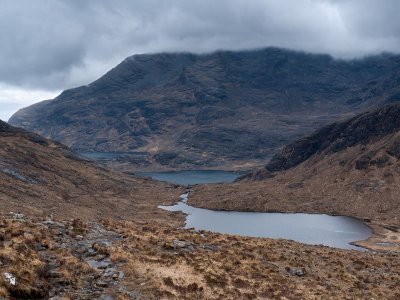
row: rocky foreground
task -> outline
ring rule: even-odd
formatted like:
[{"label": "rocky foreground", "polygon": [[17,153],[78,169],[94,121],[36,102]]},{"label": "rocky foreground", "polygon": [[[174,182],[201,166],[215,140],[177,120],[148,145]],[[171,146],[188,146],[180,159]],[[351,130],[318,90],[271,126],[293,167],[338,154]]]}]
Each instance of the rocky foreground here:
[{"label": "rocky foreground", "polygon": [[179,229],[174,226],[130,221],[111,221],[85,222],[76,219],[65,221],[30,219],[17,213],[0,219],[0,297],[11,298],[94,299],[322,299],[398,299],[400,295],[400,257],[398,253],[388,253],[382,254],[342,250],[319,246],[308,246],[289,241],[249,238]]}]

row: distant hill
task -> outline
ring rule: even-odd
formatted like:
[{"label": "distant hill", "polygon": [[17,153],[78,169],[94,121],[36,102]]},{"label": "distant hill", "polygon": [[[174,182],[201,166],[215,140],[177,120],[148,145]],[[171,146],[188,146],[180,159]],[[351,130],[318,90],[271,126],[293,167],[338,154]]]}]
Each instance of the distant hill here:
[{"label": "distant hill", "polygon": [[137,55],[130,57],[99,79],[88,85],[65,91],[55,99],[42,102],[23,109],[13,115],[9,122],[65,144],[77,151],[124,152],[140,152],[139,158],[126,157],[119,160],[120,165],[132,165],[135,169],[190,168],[247,168],[265,163],[280,147],[297,138],[334,121],[368,109],[400,100],[400,56],[385,54],[352,61],[336,60],[326,55],[316,55],[274,48],[268,48],[264,50],[236,52],[223,51],[204,55],[197,55],[184,53],[172,54]]},{"label": "distant hill", "polygon": [[[267,165],[261,170],[246,176],[242,179],[250,178],[258,180],[266,179],[272,177],[274,173],[290,169],[306,161],[312,157],[318,155],[323,159],[327,156],[346,150],[351,147],[362,146],[361,152],[357,154],[358,158],[355,161],[355,168],[360,170],[367,169],[371,166],[376,165],[379,167],[383,167],[391,160],[390,157],[400,162],[400,103],[381,108],[375,111],[365,113],[345,121],[334,123],[319,130],[313,134],[302,138],[283,148],[283,150],[275,155]],[[374,151],[369,151],[369,146],[378,144],[382,145]],[[378,151],[385,153],[379,158],[374,159]],[[389,138],[389,135],[394,137]]]},{"label": "distant hill", "polygon": [[74,218],[92,219],[105,218],[148,219],[163,215],[157,207],[160,203],[172,203],[178,199],[179,191],[167,185],[118,173],[96,166],[73,153],[70,149],[63,145],[14,127],[0,121],[0,214],[7,214],[11,212],[21,212],[30,216],[52,216],[63,219]]},{"label": "distant hill", "polygon": [[381,223],[400,225],[400,199],[399,195],[400,179],[400,103],[387,106],[325,127],[306,137],[302,138],[287,146],[272,158],[265,168],[241,178],[237,183],[230,185],[220,185],[197,188],[191,198],[194,204],[215,209],[269,211],[301,211],[348,215],[371,219]]}]

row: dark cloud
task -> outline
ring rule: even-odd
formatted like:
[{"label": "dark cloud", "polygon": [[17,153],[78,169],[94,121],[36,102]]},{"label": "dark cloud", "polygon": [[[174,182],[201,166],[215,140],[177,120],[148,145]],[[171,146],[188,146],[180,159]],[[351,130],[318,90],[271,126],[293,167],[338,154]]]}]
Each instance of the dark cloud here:
[{"label": "dark cloud", "polygon": [[339,57],[349,58],[383,51],[396,52],[400,49],[400,20],[397,15],[400,10],[400,1],[394,0],[210,0],[120,0],[113,1],[48,0],[0,0],[0,83],[27,88],[54,89],[63,89],[90,82],[126,57],[135,53],[170,51],[208,52],[219,49],[243,49],[276,46],[315,52],[324,52]]}]

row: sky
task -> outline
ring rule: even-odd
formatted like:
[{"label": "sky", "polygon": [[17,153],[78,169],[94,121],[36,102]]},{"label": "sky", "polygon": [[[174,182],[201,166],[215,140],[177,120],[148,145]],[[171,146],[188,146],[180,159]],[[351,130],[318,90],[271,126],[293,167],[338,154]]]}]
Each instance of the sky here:
[{"label": "sky", "polygon": [[326,53],[338,58],[351,59],[384,52],[400,52],[400,1],[396,0],[112,0],[0,0],[0,119],[6,120],[18,109],[39,101],[56,97],[62,90],[88,84],[101,76],[128,56],[139,53],[184,52],[204,53],[219,50],[241,50],[273,46],[315,53]]}]

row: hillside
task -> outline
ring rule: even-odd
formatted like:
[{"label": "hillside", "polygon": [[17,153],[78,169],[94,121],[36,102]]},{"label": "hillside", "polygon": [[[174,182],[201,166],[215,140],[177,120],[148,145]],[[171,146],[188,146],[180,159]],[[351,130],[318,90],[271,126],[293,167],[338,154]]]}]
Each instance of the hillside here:
[{"label": "hillside", "polygon": [[[80,299],[219,299],[224,298],[239,299],[292,298],[301,299],[320,298],[341,299],[347,294],[352,298],[379,298],[397,299],[400,293],[399,256],[397,252],[375,253],[343,250],[321,246],[312,246],[279,239],[262,239],[220,234],[181,228],[184,216],[178,212],[169,212],[156,208],[159,203],[172,204],[182,191],[179,187],[166,185],[113,172],[96,166],[82,159],[65,146],[0,122],[0,299],[44,299],[51,298]],[[197,187],[192,195],[198,195]]]},{"label": "hillside", "polygon": [[70,149],[63,145],[11,126],[6,123],[0,121],[0,214],[7,214],[11,212],[20,212],[33,216],[50,216],[66,219],[71,218],[96,219],[103,217],[133,219],[141,219],[168,216],[157,209],[157,205],[164,202],[173,203],[179,195],[179,191],[170,186],[143,179],[117,173],[98,167],[74,154]]},{"label": "hillside", "polygon": [[299,211],[346,215],[369,219],[374,223],[393,225],[398,228],[400,224],[400,200],[399,196],[400,176],[400,104],[393,104],[383,108],[362,114],[345,121],[332,124],[321,129],[312,135],[302,138],[287,146],[279,153],[261,170],[243,177],[235,184],[213,185],[196,187],[190,202],[198,206],[217,209],[263,211]]},{"label": "hillside", "polygon": [[[342,122],[335,123],[318,130],[315,134],[299,139],[294,143],[287,146],[273,157],[263,170],[254,173],[246,176],[243,179],[249,178],[261,180],[271,177],[276,172],[287,170],[292,168],[300,164],[316,154],[323,155],[328,155],[345,150],[350,147],[358,145],[362,145],[366,147],[360,157],[355,163],[355,167],[360,170],[365,169],[374,164],[382,167],[386,165],[392,156],[395,160],[400,160],[400,139],[397,139],[397,134],[400,130],[400,104],[395,104],[372,112],[368,112]],[[387,153],[377,160],[373,159],[376,153],[367,150],[367,145],[381,142],[383,138],[388,137],[388,135],[395,135],[393,141],[384,144],[381,149]]]},{"label": "hillside", "polygon": [[204,55],[174,54],[133,55],[99,79],[88,85],[65,91],[55,99],[42,102],[23,109],[12,116],[10,123],[63,143],[79,152],[135,152],[131,155],[125,155],[112,162],[115,167],[130,169],[216,168],[239,169],[264,164],[278,148],[299,137],[334,121],[372,107],[380,106],[400,99],[400,56],[386,54],[353,61],[336,60],[326,55],[315,55],[274,48],[242,52],[218,52]]}]

